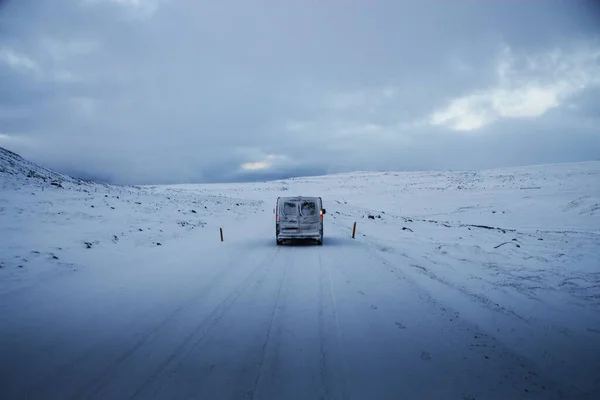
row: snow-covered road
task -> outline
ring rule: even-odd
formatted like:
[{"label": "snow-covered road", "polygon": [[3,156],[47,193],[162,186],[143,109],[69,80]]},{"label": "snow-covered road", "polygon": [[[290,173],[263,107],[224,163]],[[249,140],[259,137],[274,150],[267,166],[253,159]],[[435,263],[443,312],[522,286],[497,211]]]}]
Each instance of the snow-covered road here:
[{"label": "snow-covered road", "polygon": [[[241,185],[197,185],[162,187],[115,187],[64,181],[61,187],[40,184],[11,175],[0,186],[0,394],[1,399],[435,399],[596,399],[600,391],[600,237],[598,229],[600,163],[492,172],[476,176],[460,174],[358,174]],[[327,210],[324,245],[275,246],[272,207],[277,196],[289,192],[323,196]],[[353,221],[358,221],[357,238],[349,238]],[[224,227],[225,241],[219,241],[219,228]]]},{"label": "snow-covered road", "polygon": [[13,321],[2,320],[0,343],[3,398],[54,398],[58,399],[177,398],[262,398],[266,399],[373,398],[521,398],[529,394],[537,398],[557,398],[562,386],[541,374],[538,368],[453,311],[452,304],[436,299],[435,293],[424,289],[398,265],[394,267],[368,247],[353,240],[332,226],[325,246],[273,246],[271,217],[262,213],[239,225],[255,232],[254,238],[235,237],[215,247],[204,246],[192,236],[161,251],[170,255],[159,264],[151,253],[126,262],[151,268],[130,268],[126,265],[113,265],[101,271],[82,271],[47,285],[40,283],[2,298],[2,317],[8,309],[21,310]]}]

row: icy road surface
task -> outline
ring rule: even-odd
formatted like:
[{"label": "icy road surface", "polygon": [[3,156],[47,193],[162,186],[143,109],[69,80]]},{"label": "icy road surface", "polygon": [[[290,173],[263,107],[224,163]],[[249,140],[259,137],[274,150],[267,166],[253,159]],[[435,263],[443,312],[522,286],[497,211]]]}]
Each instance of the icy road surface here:
[{"label": "icy road surface", "polygon": [[[358,174],[258,184],[127,188],[64,183],[62,188],[5,180],[0,197],[0,399],[498,399],[595,399],[600,392],[600,267],[597,204],[600,163],[548,167],[538,170],[511,170],[512,177],[527,174],[534,182],[516,183],[485,175],[478,181],[455,173],[419,175]],[[277,195],[304,193],[322,195],[327,209],[324,245],[275,246],[272,208]],[[563,189],[564,181],[556,177],[564,173],[578,181]],[[350,239],[351,223],[358,220],[357,239]],[[469,191],[447,186],[454,178]],[[226,242],[220,243],[218,229],[223,225]]]}]

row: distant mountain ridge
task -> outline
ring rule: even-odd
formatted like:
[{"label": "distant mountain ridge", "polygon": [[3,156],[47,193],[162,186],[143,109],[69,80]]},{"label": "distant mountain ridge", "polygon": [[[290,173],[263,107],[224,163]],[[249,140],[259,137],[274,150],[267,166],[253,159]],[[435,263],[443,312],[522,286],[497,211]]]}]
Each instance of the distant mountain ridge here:
[{"label": "distant mountain ridge", "polygon": [[13,186],[17,186],[25,184],[31,184],[43,186],[50,185],[61,187],[66,184],[75,185],[89,184],[92,182],[74,178],[69,176],[41,166],[25,159],[19,155],[7,149],[0,147],[0,183],[4,186],[8,185]]}]

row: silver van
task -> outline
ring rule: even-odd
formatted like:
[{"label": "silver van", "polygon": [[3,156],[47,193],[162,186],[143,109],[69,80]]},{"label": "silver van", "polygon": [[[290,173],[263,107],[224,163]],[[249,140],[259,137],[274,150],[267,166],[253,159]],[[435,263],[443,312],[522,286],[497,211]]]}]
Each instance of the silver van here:
[{"label": "silver van", "polygon": [[277,245],[281,245],[285,239],[314,239],[318,245],[322,245],[323,241],[323,218],[326,211],[323,206],[321,197],[309,197],[300,196],[296,197],[278,197],[276,207],[274,211],[276,218],[276,241]]}]

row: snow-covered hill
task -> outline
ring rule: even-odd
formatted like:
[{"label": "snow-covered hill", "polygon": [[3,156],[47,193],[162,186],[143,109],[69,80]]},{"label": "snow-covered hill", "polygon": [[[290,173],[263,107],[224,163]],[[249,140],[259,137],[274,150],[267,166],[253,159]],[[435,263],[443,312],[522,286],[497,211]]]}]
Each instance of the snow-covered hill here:
[{"label": "snow-covered hill", "polygon": [[49,185],[57,186],[67,185],[71,187],[75,185],[79,186],[90,183],[82,180],[73,178],[30,162],[24,159],[19,155],[1,147],[0,148],[0,173],[1,179],[0,183],[3,190],[25,186],[32,187],[45,187]]},{"label": "snow-covered hill", "polygon": [[[0,375],[11,382],[0,386],[7,398],[54,393],[51,397],[143,398],[154,394],[175,399],[194,392],[213,398],[251,392],[259,398],[285,398],[288,389],[309,399],[353,393],[357,398],[393,398],[395,393],[414,398],[595,398],[600,392],[600,190],[600,162],[548,165],[478,171],[355,173],[258,183],[156,186],[113,186],[75,180],[30,163],[0,148],[0,320]],[[327,210],[324,247],[275,247],[273,207],[278,195],[322,195]],[[353,222],[357,223],[357,238],[350,239]],[[225,241],[220,243],[219,228],[223,228]],[[87,367],[75,374],[79,362]],[[16,346],[15,334],[24,337]]]},{"label": "snow-covered hill", "polygon": [[91,247],[98,251],[124,251],[117,244],[132,246],[127,250],[134,253],[142,248],[159,246],[169,241],[187,236],[195,229],[204,228],[206,224],[224,216],[233,221],[247,215],[258,212],[260,202],[217,193],[208,193],[200,186],[193,190],[183,190],[167,187],[123,186],[99,184],[73,178],[36,165],[7,150],[0,149],[0,233],[2,240],[0,247],[0,273],[5,275],[0,287],[0,293],[12,289],[11,281],[18,286],[37,281],[39,274],[46,275],[84,268],[89,264],[90,252],[81,252]]}]

